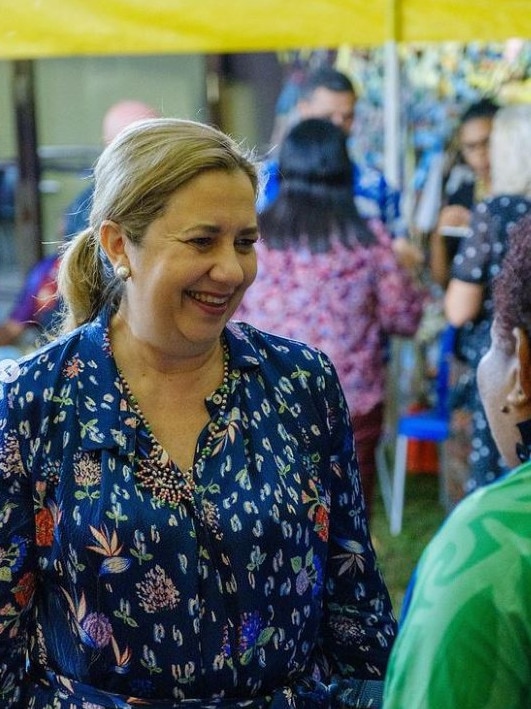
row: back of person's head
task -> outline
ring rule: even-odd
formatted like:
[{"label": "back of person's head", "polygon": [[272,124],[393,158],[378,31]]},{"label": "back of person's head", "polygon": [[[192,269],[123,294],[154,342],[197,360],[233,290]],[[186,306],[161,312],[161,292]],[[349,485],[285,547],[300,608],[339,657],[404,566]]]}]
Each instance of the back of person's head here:
[{"label": "back of person's head", "polygon": [[135,122],[152,118],[158,118],[160,114],[158,111],[148,104],[138,100],[130,99],[126,99],[118,102],[112,105],[105,114],[102,123],[102,135],[103,143],[107,145],[125,128]]},{"label": "back of person's head", "polygon": [[352,194],[353,167],[348,154],[346,137],[342,129],[327,120],[311,118],[299,122],[287,133],[280,148],[279,159],[280,187],[278,197],[260,216],[259,221],[262,234],[268,243],[275,248],[287,248],[292,245],[304,244],[314,251],[327,251],[332,238],[337,238],[351,246],[353,242],[366,243],[372,242],[373,236],[357,212]]},{"label": "back of person's head", "polygon": [[494,295],[496,327],[500,342],[504,344],[505,350],[510,354],[514,349],[514,341],[513,332],[515,328],[522,328],[531,342],[531,289],[529,285],[531,281],[531,216],[526,216],[515,224],[510,235],[508,249],[503,261],[502,268],[494,283]]},{"label": "back of person's head", "polygon": [[279,152],[279,169],[281,176],[281,185],[284,190],[297,190],[313,193],[339,192],[346,189],[346,197],[351,200],[352,192],[353,167],[349,155],[344,132],[329,121],[318,119],[307,119],[294,126],[285,137]]},{"label": "back of person's head", "polygon": [[526,196],[531,197],[531,104],[516,104],[501,108],[495,116],[490,141],[490,155],[492,178],[492,193],[496,195],[509,194]]},{"label": "back of person's head", "polygon": [[170,118],[159,118],[132,124],[121,132],[103,151],[95,166],[94,177],[95,184],[89,228],[76,236],[65,250],[59,274],[59,287],[67,308],[63,325],[65,331],[94,318],[104,305],[119,298],[121,293],[120,282],[115,276],[100,246],[99,235],[100,226],[106,219],[118,223],[132,243],[139,245],[149,225],[164,214],[168,202],[174,193],[196,177],[209,170],[243,171],[248,177],[256,193],[259,186],[255,165],[235,141],[215,128],[201,123]]},{"label": "back of person's head", "polygon": [[323,88],[333,92],[348,92],[356,95],[353,83],[348,76],[332,67],[327,65],[324,65],[308,73],[303,80],[300,86],[300,99],[308,98],[319,88]]}]

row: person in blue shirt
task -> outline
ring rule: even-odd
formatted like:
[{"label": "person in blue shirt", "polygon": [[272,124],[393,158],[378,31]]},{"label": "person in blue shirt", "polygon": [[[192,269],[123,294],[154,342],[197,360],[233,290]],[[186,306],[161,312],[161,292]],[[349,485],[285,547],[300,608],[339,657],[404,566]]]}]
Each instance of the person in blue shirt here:
[{"label": "person in blue shirt", "polygon": [[162,117],[138,123],[122,131],[98,158],[89,227],[71,240],[62,258],[58,281],[65,308],[59,337],[10,369],[0,392],[0,702],[5,709],[82,707],[176,709],[180,706],[261,709],[378,707],[396,624],[369,533],[347,405],[331,360],[315,348],[230,320],[257,272],[256,168],[235,142],[212,126]]},{"label": "person in blue shirt", "polygon": [[[366,165],[361,166],[353,160],[353,196],[360,215],[366,219],[378,219],[383,223],[394,238],[393,245],[396,255],[403,265],[409,267],[422,264],[424,258],[422,252],[407,239],[407,226],[401,214],[399,191],[390,187],[381,171]],[[324,65],[306,75],[302,80],[299,87],[294,120],[317,118],[329,120],[343,130],[346,135],[350,135],[354,122],[357,97],[352,81],[343,73],[328,65]],[[258,204],[260,213],[277,198],[279,192],[281,177],[276,157],[263,161],[262,170],[264,186]]]},{"label": "person in blue shirt", "polygon": [[46,330],[51,327],[58,311],[56,280],[60,258],[58,254],[53,254],[42,259],[30,269],[18,294],[16,300],[4,321],[0,323],[0,360],[9,347],[16,351],[18,357],[24,350],[21,339],[24,334],[31,331],[31,335],[24,344],[31,349],[43,336]]}]

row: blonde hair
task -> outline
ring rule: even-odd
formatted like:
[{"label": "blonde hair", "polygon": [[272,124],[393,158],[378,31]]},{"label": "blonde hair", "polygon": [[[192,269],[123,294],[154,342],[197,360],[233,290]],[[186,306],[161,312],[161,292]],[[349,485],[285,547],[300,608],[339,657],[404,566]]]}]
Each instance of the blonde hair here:
[{"label": "blonde hair", "polygon": [[493,121],[493,126],[490,139],[490,152],[492,191],[493,195],[510,194],[531,196],[531,104],[515,104],[499,109]]},{"label": "blonde hair", "polygon": [[60,296],[65,306],[60,329],[65,332],[93,319],[105,305],[119,303],[123,285],[115,276],[99,240],[100,225],[107,219],[118,223],[132,243],[140,244],[149,225],[163,215],[168,201],[175,191],[203,172],[211,170],[242,171],[248,176],[256,195],[258,191],[257,171],[251,156],[242,150],[234,140],[217,129],[202,123],[168,118],[158,118],[136,123],[122,131],[105,149],[96,163],[94,175],[95,185],[88,229],[80,233],[67,245],[62,257],[58,278]]}]

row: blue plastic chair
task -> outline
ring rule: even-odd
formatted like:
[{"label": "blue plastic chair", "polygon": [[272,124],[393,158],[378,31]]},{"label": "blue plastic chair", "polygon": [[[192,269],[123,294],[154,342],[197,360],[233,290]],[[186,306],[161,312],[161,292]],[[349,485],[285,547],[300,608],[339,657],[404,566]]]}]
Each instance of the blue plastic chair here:
[{"label": "blue plastic chair", "polygon": [[450,437],[450,417],[449,394],[451,359],[455,344],[456,328],[448,324],[442,331],[440,337],[440,345],[434,395],[434,404],[432,408],[416,413],[401,415],[398,419],[397,424],[394,467],[392,483],[389,519],[391,534],[396,536],[401,533],[405,490],[408,440],[412,439],[437,442],[439,450],[439,495],[441,504],[447,510],[449,502],[446,476],[447,472],[443,443]]}]

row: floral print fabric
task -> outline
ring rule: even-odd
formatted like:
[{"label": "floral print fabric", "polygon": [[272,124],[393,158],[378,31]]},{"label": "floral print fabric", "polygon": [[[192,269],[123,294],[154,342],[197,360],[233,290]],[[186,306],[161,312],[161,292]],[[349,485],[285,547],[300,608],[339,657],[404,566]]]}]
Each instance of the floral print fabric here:
[{"label": "floral print fabric", "polygon": [[[214,392],[206,401],[212,420],[200,437],[193,469],[181,472],[150,433],[127,393],[112,356],[105,315],[21,361],[21,376],[0,391],[0,706],[29,709],[83,709],[174,706],[323,707],[333,704],[333,687],[352,678],[382,680],[396,625],[367,530],[346,405],[330,360],[319,351],[231,322],[224,334],[229,355],[228,392]],[[139,484],[138,471],[149,471],[158,484],[151,488]],[[167,498],[158,491],[171,488]]]},{"label": "floral print fabric", "polygon": [[409,274],[399,266],[393,253],[389,236],[380,221],[371,221],[370,225],[376,236],[376,243],[368,247],[348,247],[333,238],[328,252],[312,253],[307,247],[297,246],[282,250],[268,248],[266,240],[257,245],[258,276],[245,295],[236,315],[258,328],[307,342],[327,353],[336,367],[351,413],[359,416],[371,411],[385,400],[385,369],[388,356],[388,335],[414,335],[422,316],[424,300],[423,290],[415,286]]}]

